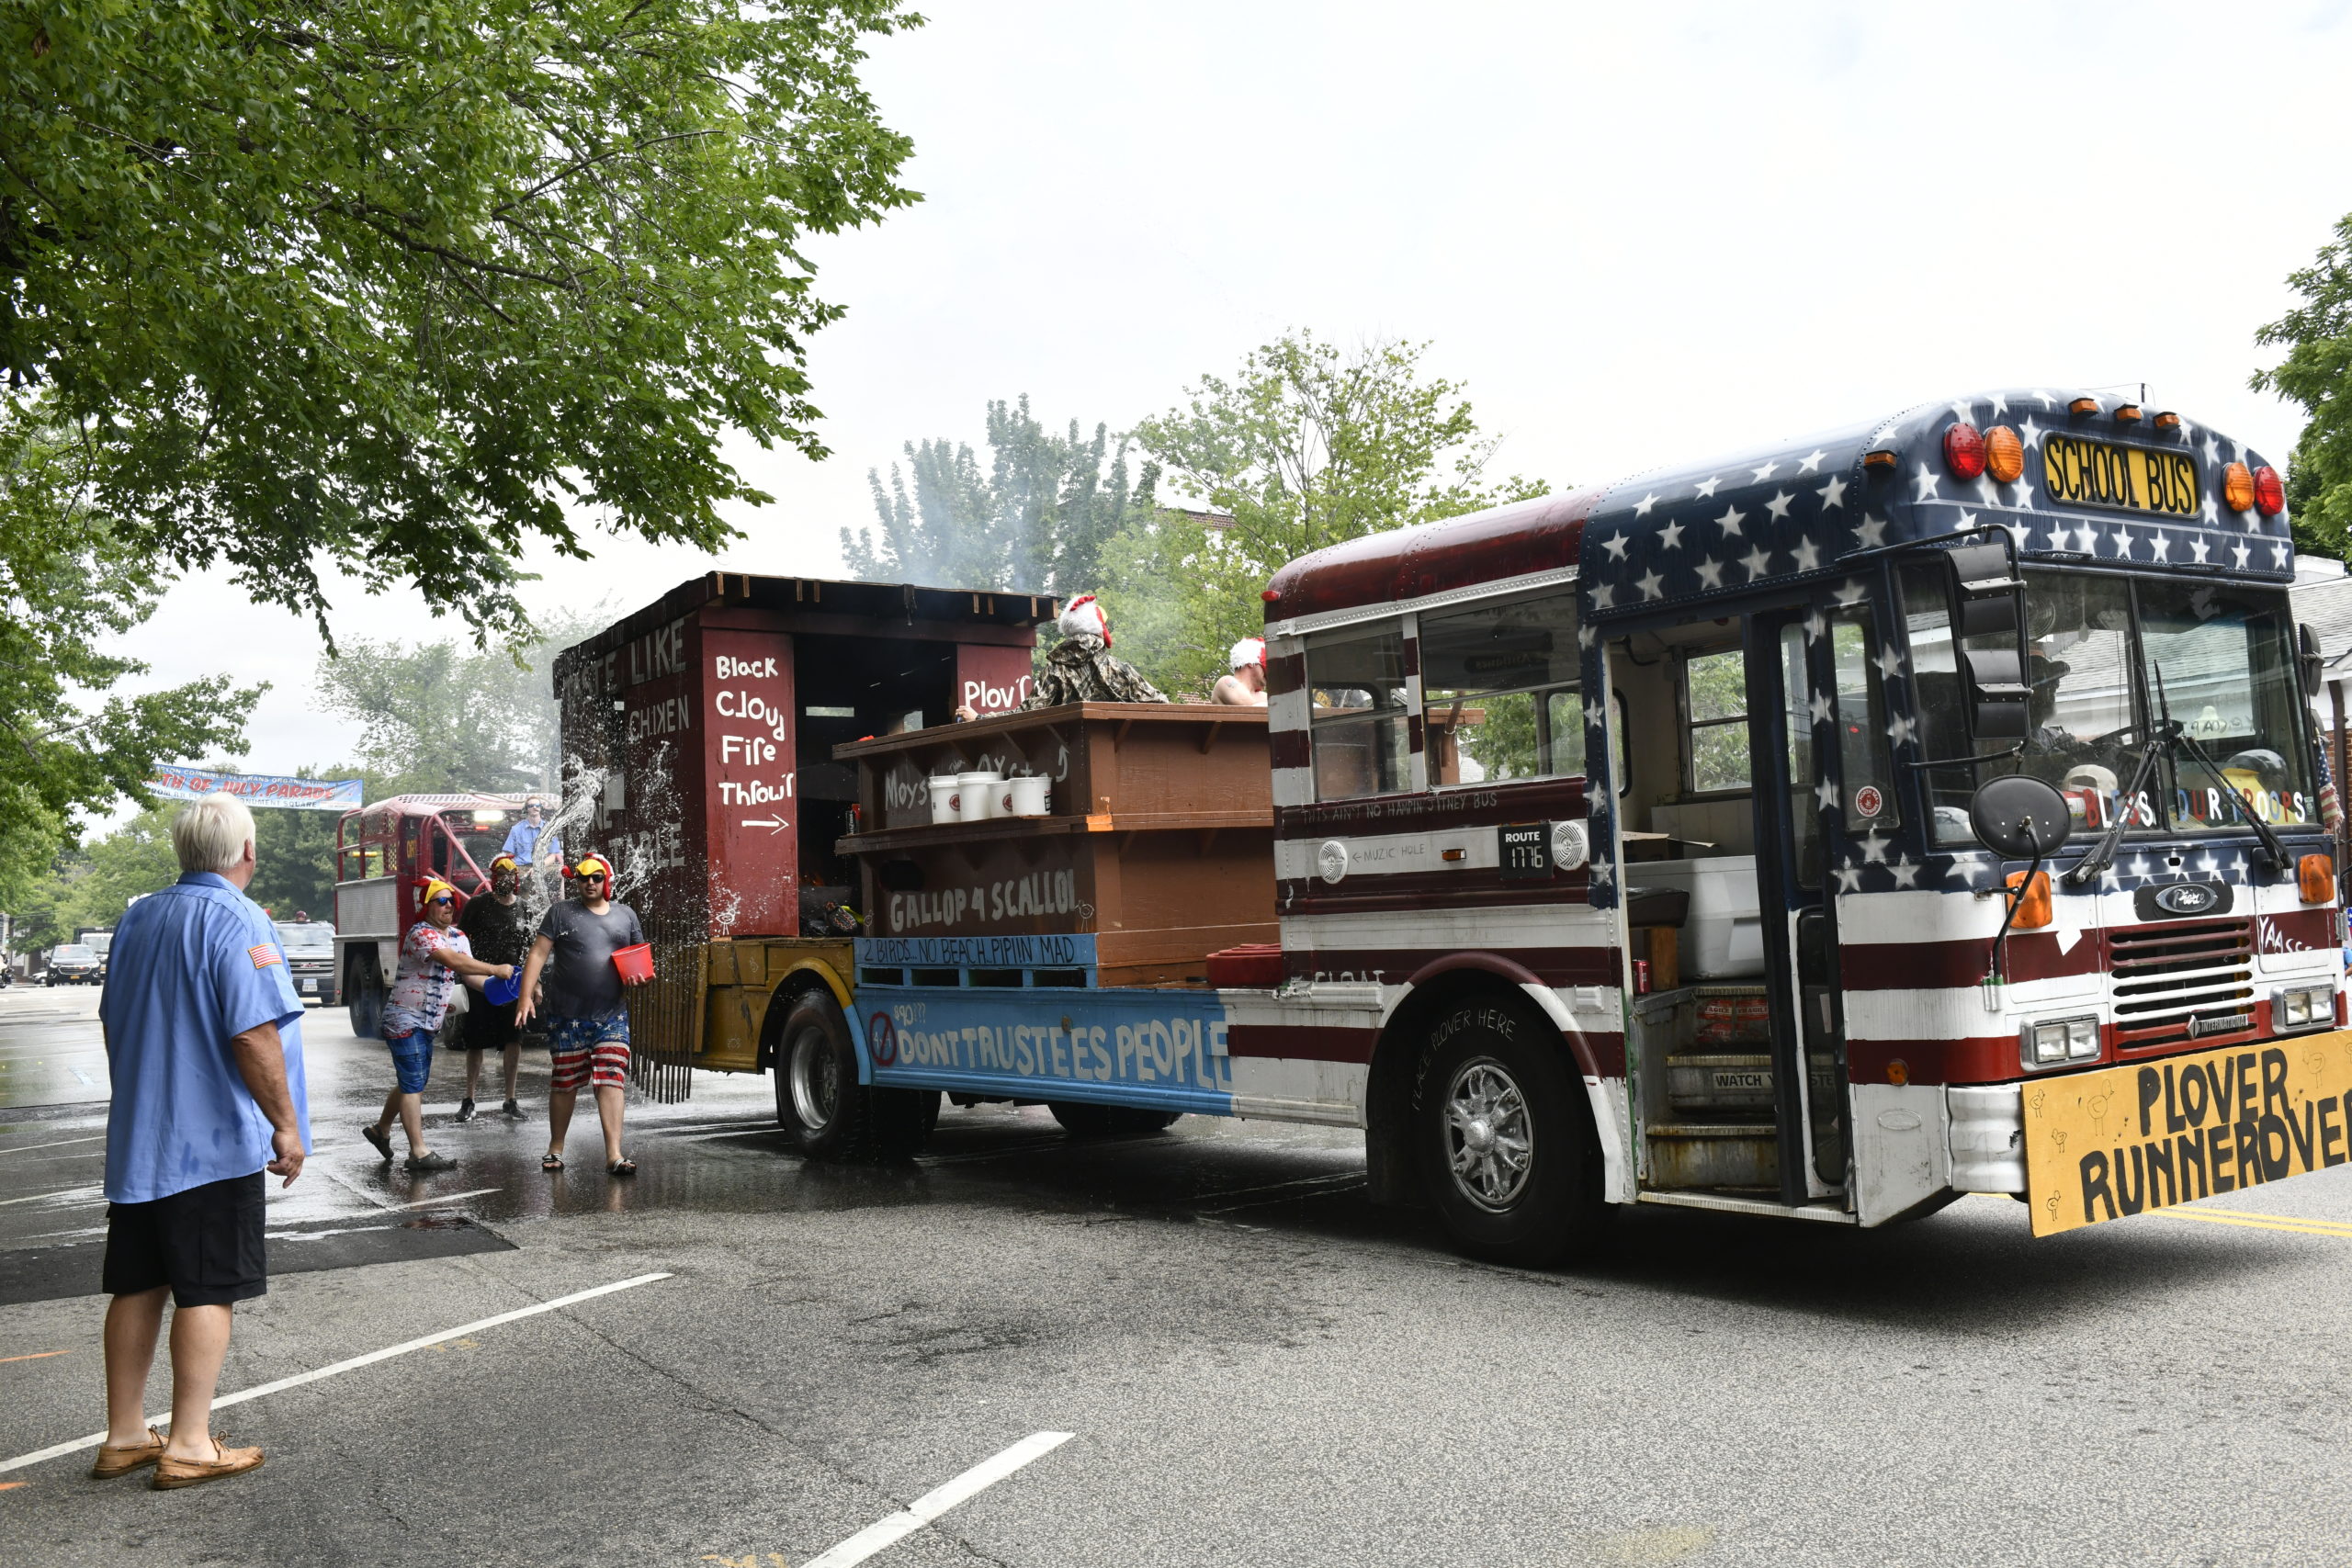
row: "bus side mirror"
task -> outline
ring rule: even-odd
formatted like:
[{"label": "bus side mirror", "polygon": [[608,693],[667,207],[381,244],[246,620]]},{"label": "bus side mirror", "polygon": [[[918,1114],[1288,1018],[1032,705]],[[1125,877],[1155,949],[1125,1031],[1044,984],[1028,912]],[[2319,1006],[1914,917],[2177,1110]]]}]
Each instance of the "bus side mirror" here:
[{"label": "bus side mirror", "polygon": [[2005,859],[2044,860],[2064,844],[2072,828],[2070,809],[2062,792],[2045,781],[2030,774],[2011,774],[1988,780],[1974,792],[1969,809],[1971,826],[1979,841]]},{"label": "bus side mirror", "polygon": [[2026,676],[2024,585],[2017,571],[2012,537],[2003,531],[1996,541],[1960,546],[1944,553],[1950,581],[1954,635],[1964,690],[1966,716],[1973,739],[2021,743],[2030,733],[2030,692]]},{"label": "bus side mirror", "polygon": [[2322,691],[2324,662],[2319,637],[2312,626],[2306,622],[2298,626],[2298,665],[2303,692],[2307,699],[2316,699]]}]

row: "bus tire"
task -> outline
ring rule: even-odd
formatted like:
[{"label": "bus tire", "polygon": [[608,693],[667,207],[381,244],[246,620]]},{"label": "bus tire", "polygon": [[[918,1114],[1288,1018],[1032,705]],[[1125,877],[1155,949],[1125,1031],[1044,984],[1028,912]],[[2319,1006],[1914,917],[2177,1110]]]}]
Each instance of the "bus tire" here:
[{"label": "bus tire", "polygon": [[1173,1125],[1183,1113],[1129,1107],[1107,1106],[1083,1102],[1050,1101],[1047,1107],[1058,1123],[1073,1137],[1094,1137],[1122,1134],[1159,1133]]},{"label": "bus tire", "polygon": [[1490,997],[1467,998],[1432,1021],[1412,1091],[1413,1126],[1428,1190],[1453,1241],[1464,1254],[1528,1269],[1552,1266],[1593,1238],[1605,1219],[1599,1147],[1580,1079],[1555,1029],[1531,1010]]},{"label": "bus tire", "polygon": [[867,1091],[858,1081],[856,1058],[841,1010],[829,994],[810,990],[794,999],[779,1034],[773,1068],[777,1120],[802,1156],[817,1160],[847,1161],[868,1157],[875,1150],[874,1106]]},{"label": "bus tire", "polygon": [[350,1022],[356,1038],[375,1038],[379,1034],[385,994],[372,949],[353,949],[347,953],[345,988],[349,999]]}]

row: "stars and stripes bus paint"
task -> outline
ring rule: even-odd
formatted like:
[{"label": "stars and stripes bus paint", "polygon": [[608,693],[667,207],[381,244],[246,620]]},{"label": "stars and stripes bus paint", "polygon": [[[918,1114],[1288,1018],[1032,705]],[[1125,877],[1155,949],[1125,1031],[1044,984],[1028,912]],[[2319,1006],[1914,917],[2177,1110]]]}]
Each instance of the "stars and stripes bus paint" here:
[{"label": "stars and stripes bus paint", "polygon": [[[2264,459],[2217,431],[2104,396],[2046,389],[1982,393],[1617,482],[1343,543],[1284,565],[1265,588],[1272,886],[1280,945],[1247,948],[1249,987],[1171,961],[1148,983],[1103,984],[1096,903],[1051,884],[1076,833],[1123,832],[1116,736],[1100,749],[1091,813],[1056,842],[975,833],[958,865],[899,866],[858,953],[854,1018],[861,1076],[877,1088],[1322,1122],[1364,1128],[1375,1201],[1431,1202],[1461,1246],[1487,1257],[1542,1262],[1577,1244],[1604,1203],[1653,1202],[1875,1226],[1979,1190],[2062,1200],[2036,1232],[2120,1217],[2256,1172],[2267,1180],[2312,1168],[2352,1134],[2337,909],[2287,585],[2294,567],[2288,516],[2257,502]],[[2180,1094],[2188,1072],[2254,1098],[2252,1157],[2238,1116],[2183,1161],[2183,1129],[2117,1131],[2114,1094]],[[2015,773],[2047,784],[2058,847],[2022,860],[1981,839],[1971,807],[1978,780]],[[2047,1137],[2062,1102],[2109,1120],[2061,1158]],[[865,783],[875,811],[897,799],[878,773]]]}]

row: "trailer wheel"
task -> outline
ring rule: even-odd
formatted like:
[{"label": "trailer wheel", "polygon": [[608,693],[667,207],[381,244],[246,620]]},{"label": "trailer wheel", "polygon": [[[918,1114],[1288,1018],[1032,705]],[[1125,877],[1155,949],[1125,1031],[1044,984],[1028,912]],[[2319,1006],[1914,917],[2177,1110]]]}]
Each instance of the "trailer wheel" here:
[{"label": "trailer wheel", "polygon": [[1455,1245],[1472,1256],[1530,1268],[1548,1267],[1591,1240],[1605,1220],[1598,1145],[1579,1080],[1554,1028],[1524,1009],[1480,998],[1463,1002],[1434,1021],[1414,1088],[1413,1120],[1429,1190]]},{"label": "trailer wheel", "polygon": [[380,976],[372,952],[355,948],[346,956],[345,991],[349,998],[350,1019],[355,1036],[374,1039],[380,1032],[384,997]]},{"label": "trailer wheel", "polygon": [[1049,1101],[1047,1107],[1058,1123],[1073,1137],[1089,1137],[1162,1132],[1174,1124],[1183,1113],[1080,1102]]},{"label": "trailer wheel", "polygon": [[857,1080],[857,1064],[845,1020],[830,994],[810,990],[795,1000],[786,1014],[773,1062],[778,1122],[804,1156],[821,1160],[903,1159],[922,1151],[936,1123],[939,1103],[937,1092],[863,1086]]}]

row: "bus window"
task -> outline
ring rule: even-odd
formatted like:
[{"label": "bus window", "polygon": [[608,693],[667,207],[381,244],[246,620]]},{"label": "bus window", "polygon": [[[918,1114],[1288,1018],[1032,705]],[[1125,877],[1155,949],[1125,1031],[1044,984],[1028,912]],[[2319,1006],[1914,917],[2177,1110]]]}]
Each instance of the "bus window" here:
[{"label": "bus window", "polygon": [[1747,790],[1751,780],[1743,651],[1733,649],[1686,656],[1682,665],[1689,739],[1686,783],[1693,795]]},{"label": "bus window", "polygon": [[1451,734],[1463,761],[1462,784],[1583,774],[1584,725],[1581,710],[1576,613],[1572,595],[1559,595],[1420,618],[1419,642],[1426,733]]},{"label": "bus window", "polygon": [[1402,635],[1394,625],[1369,632],[1356,628],[1309,640],[1305,652],[1310,700],[1310,741],[1317,800],[1332,800],[1402,791],[1409,787],[1409,758]]},{"label": "bus window", "polygon": [[2030,655],[2028,679],[2031,694],[2031,727],[2019,768],[2059,787],[2069,802],[2076,831],[2107,829],[2115,796],[2132,773],[2143,736],[2137,731],[2132,685],[2130,587],[2121,580],[2061,572],[2026,572]]},{"label": "bus window", "polygon": [[2298,685],[2285,596],[2188,581],[2143,582],[2137,587],[2148,700],[2155,705],[2159,675],[2167,709],[2219,768],[2220,776],[2183,747],[2172,760],[2172,787],[2165,792],[2175,829],[2234,828],[2239,820],[2228,796],[2234,792],[2272,825],[2314,821],[2318,814],[2305,769]]},{"label": "bus window", "polygon": [[1894,829],[1898,820],[1883,701],[1880,655],[1866,610],[1840,611],[1829,626],[1846,827],[1853,832]]},{"label": "bus window", "polygon": [[[1963,712],[1961,681],[1953,651],[1945,572],[1941,566],[1923,563],[1903,568],[1901,581],[1916,740],[1923,759],[1942,761],[1972,755]],[[1919,769],[1927,794],[1934,843],[1940,845],[1974,844],[1968,808],[1979,773],[1965,765]],[[1977,750],[1994,751],[2000,748],[1985,743]]]}]

